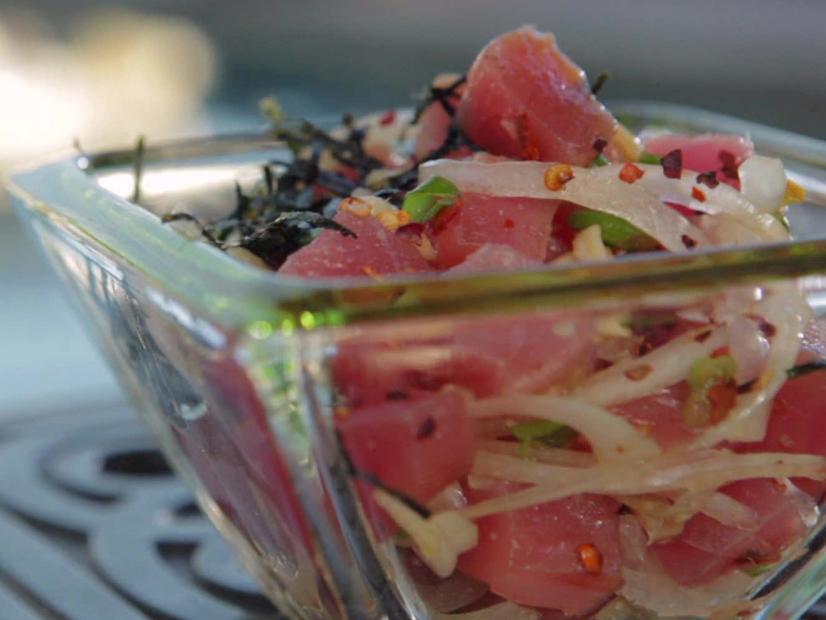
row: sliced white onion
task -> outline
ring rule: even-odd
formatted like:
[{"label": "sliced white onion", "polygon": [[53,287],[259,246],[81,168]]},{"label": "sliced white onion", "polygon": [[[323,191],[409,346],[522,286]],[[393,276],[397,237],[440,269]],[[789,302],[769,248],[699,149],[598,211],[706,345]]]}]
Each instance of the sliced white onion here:
[{"label": "sliced white onion", "polygon": [[[510,161],[494,163],[451,160],[435,160],[419,167],[420,182],[438,174],[449,179],[462,190],[498,196],[567,200],[587,208],[608,213],[626,220],[661,243],[666,249],[676,252],[685,251],[684,235],[701,245],[709,244],[705,234],[674,210],[669,207],[640,183],[629,184],[620,180],[618,176],[621,166],[613,165],[596,168],[573,167],[575,177],[557,191],[549,190],[544,184],[544,174],[552,164],[541,162]],[[661,170],[652,168],[652,174],[663,175]]]},{"label": "sliced white onion", "polygon": [[767,338],[762,334],[756,321],[740,314],[727,323],[725,329],[728,335],[729,349],[736,366],[735,378],[736,384],[741,385],[757,378],[764,367],[770,350],[770,344]]},{"label": "sliced white onion", "polygon": [[639,431],[627,421],[600,407],[579,399],[538,395],[515,394],[506,396],[474,401],[468,404],[468,410],[471,415],[478,418],[495,417],[507,415],[543,419],[567,425],[584,435],[592,445],[595,456],[601,461],[615,460],[619,458],[640,458],[654,456],[660,454],[660,449],[656,442]]},{"label": "sliced white onion", "polygon": [[669,577],[647,547],[647,540],[641,527],[632,515],[622,515],[620,519],[620,543],[623,559],[623,577],[625,582],[619,593],[632,603],[665,617],[696,617],[709,618],[716,608],[742,599],[754,581],[739,570],[724,575],[708,585],[695,585],[689,588],[678,584]]},{"label": "sliced white onion", "polygon": [[[713,351],[726,343],[726,335],[723,329],[702,328],[688,332],[641,357],[625,359],[606,369],[598,372],[582,383],[575,395],[597,405],[606,406],[630,401],[653,393],[684,380],[693,364],[697,359],[707,356]],[[649,373],[635,380],[629,377],[642,375],[641,368]],[[710,331],[711,333],[699,342],[697,338]]]},{"label": "sliced white onion", "polygon": [[522,445],[512,441],[482,440],[477,443],[478,449],[497,454],[503,454],[514,457],[520,457],[547,464],[571,467],[591,467],[595,462],[594,456],[590,453],[573,450],[547,447],[539,445]]},{"label": "sliced white onion", "polygon": [[665,455],[653,459],[639,460],[630,459],[583,469],[547,465],[490,453],[478,454],[473,467],[484,470],[486,476],[534,484],[534,487],[479,502],[460,511],[466,518],[475,519],[493,514],[519,509],[584,493],[596,493],[614,495],[628,495],[651,494],[676,491],[693,491],[714,490],[729,482],[748,478],[803,477],[817,480],[826,477],[826,458],[820,456],[778,453],[735,454],[726,451],[705,450],[688,453]]},{"label": "sliced white onion", "polygon": [[456,511],[447,511],[436,514],[428,518],[424,518],[394,496],[380,489],[375,489],[372,494],[376,502],[412,539],[415,551],[424,563],[437,575],[444,578],[449,576],[454,571],[460,554],[475,547],[478,542],[478,529],[473,523]]},{"label": "sliced white onion", "polygon": [[761,440],[765,435],[773,398],[786,380],[786,370],[794,365],[800,346],[800,334],[808,308],[795,282],[767,286],[765,298],[754,306],[754,312],[775,327],[775,331],[764,367],[751,391],[738,397],[735,407],[722,422],[706,430],[689,445],[691,449],[711,447],[724,440],[749,442]]},{"label": "sliced white onion", "polygon": [[753,154],[739,165],[738,170],[742,195],[762,213],[771,213],[777,211],[783,204],[787,180],[785,169],[781,160]]}]

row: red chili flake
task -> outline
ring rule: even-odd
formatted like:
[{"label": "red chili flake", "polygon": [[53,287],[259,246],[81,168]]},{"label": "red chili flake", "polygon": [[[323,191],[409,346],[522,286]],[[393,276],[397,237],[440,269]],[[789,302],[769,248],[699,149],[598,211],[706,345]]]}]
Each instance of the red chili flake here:
[{"label": "red chili flake", "polygon": [[590,543],[585,543],[577,546],[576,550],[578,554],[582,565],[588,573],[594,574],[598,574],[602,572],[603,562],[602,554],[596,546]]},{"label": "red chili flake", "polygon": [[512,219],[508,218],[504,220],[504,227],[507,229],[513,229],[515,225],[515,223]]},{"label": "red chili flake", "polygon": [[729,151],[725,150],[722,150],[718,152],[718,157],[722,165],[721,170],[722,174],[727,177],[734,180],[738,180],[738,164],[735,155]]},{"label": "red chili flake", "polygon": [[661,158],[661,164],[665,177],[679,179],[682,173],[682,153],[681,149],[676,149],[671,151]]},{"label": "red chili flake", "polygon": [[602,370],[610,367],[614,365],[614,362],[609,361],[601,358],[597,358],[594,363],[594,370]]},{"label": "red chili flake", "polygon": [[545,171],[543,180],[546,188],[552,191],[558,191],[562,189],[566,183],[574,178],[574,173],[572,167],[567,164],[554,164]]},{"label": "red chili flake", "polygon": [[696,200],[700,202],[706,202],[706,194],[698,187],[694,186],[691,193],[692,197]]},{"label": "red chili flake", "polygon": [[711,330],[707,330],[703,332],[694,337],[695,342],[701,343],[705,341],[711,336],[712,332]]},{"label": "red chili flake", "polygon": [[681,238],[682,241],[686,248],[690,249],[696,247],[697,243],[696,241],[689,236],[685,234],[683,234]]},{"label": "red chili flake", "polygon": [[416,439],[421,440],[426,439],[434,434],[436,429],[436,423],[433,417],[428,416],[424,421],[419,428],[417,432]]},{"label": "red chili flake", "polygon": [[703,172],[697,175],[696,180],[697,183],[701,183],[712,189],[718,186],[719,184],[715,171],[710,171],[706,172]]},{"label": "red chili flake", "polygon": [[618,177],[625,182],[631,184],[643,177],[645,171],[632,163],[626,163],[620,171]]},{"label": "red chili flake", "polygon": [[602,138],[599,138],[593,142],[592,148],[598,153],[602,153],[607,146],[608,145],[608,141]]},{"label": "red chili flake", "polygon": [[395,109],[388,109],[382,116],[379,121],[381,126],[386,126],[391,124],[395,122],[396,118],[396,114],[397,114]]},{"label": "red chili flake", "polygon": [[653,370],[650,364],[643,364],[627,370],[623,373],[626,378],[633,381],[639,381],[643,379],[649,375]]},{"label": "red chili flake", "polygon": [[666,201],[667,205],[685,217],[692,217],[703,213],[694,210],[687,206],[672,202]]},{"label": "red chili flake", "polygon": [[710,387],[708,391],[708,397],[711,407],[710,418],[713,423],[723,420],[735,405],[738,391],[738,387],[732,378],[719,382]]},{"label": "red chili flake", "polygon": [[762,319],[759,323],[758,328],[763,336],[770,339],[775,335],[777,330],[775,326],[771,323]]},{"label": "red chili flake", "polygon": [[730,350],[728,346],[723,346],[716,349],[711,353],[711,357],[714,358],[725,356],[730,354]]},{"label": "red chili flake", "polygon": [[746,394],[750,392],[754,387],[757,381],[756,379],[737,386],[737,394]]}]

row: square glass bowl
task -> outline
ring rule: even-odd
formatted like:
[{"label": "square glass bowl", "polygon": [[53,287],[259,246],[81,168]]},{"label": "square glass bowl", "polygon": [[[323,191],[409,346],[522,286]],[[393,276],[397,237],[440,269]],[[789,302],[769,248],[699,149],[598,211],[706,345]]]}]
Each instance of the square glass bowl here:
[{"label": "square glass bowl", "polygon": [[[494,349],[528,324],[540,336],[547,327],[564,338],[602,318],[641,312],[679,313],[723,296],[748,308],[757,299],[794,299],[802,289],[816,322],[826,308],[826,211],[826,143],[698,110],[652,103],[623,103],[612,108],[632,130],[653,126],[683,131],[749,133],[759,154],[783,158],[791,177],[807,190],[808,202],[792,209],[791,222],[797,242],[672,255],[658,254],[609,263],[460,277],[399,278],[382,281],[298,280],[253,267],[203,243],[190,241],[160,221],[158,215],[174,209],[215,215],[232,209],[236,180],[243,185],[257,180],[263,163],[283,153],[283,146],[262,135],[207,138],[147,148],[138,164],[131,150],[76,156],[12,174],[8,187],[13,203],[77,302],[78,310],[173,465],[195,491],[201,505],[275,604],[292,617],[303,619],[441,618],[481,596],[478,583],[450,584],[445,590],[412,570],[409,551],[392,543],[366,484],[357,475],[337,427],[348,394],[386,388],[402,372],[422,390],[435,389],[446,382],[444,360],[472,370],[474,360],[451,359],[460,334],[487,333]],[[644,567],[626,574],[623,594],[634,606],[615,600],[596,615],[601,618],[730,617],[790,618],[799,616],[826,588],[825,522],[819,518],[765,573],[756,576],[737,571],[716,585],[685,589],[647,583]],[[479,618],[541,618],[538,613],[501,604]],[[527,392],[560,369],[545,367],[518,380]],[[782,314],[797,311],[791,302],[772,304],[781,329],[797,329]],[[518,368],[520,355],[502,356],[499,374]],[[140,188],[134,188],[135,168],[140,165]]]}]

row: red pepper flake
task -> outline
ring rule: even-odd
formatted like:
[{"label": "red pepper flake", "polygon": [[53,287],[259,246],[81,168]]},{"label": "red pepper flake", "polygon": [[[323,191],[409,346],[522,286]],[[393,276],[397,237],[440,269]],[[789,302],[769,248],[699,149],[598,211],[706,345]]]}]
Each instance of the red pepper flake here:
[{"label": "red pepper flake", "polygon": [[544,183],[547,189],[554,191],[561,190],[565,184],[574,178],[574,173],[572,167],[567,164],[555,164],[547,169],[544,174]]},{"label": "red pepper flake", "polygon": [[738,170],[739,164],[737,163],[735,155],[729,151],[725,150],[722,150],[717,154],[722,166],[720,170],[724,176],[730,179],[737,180],[738,178]]},{"label": "red pepper flake", "polygon": [[683,234],[681,238],[682,241],[686,248],[690,249],[696,247],[697,243],[694,239],[689,236],[685,234]]},{"label": "red pepper flake", "polygon": [[436,429],[436,423],[433,417],[428,416],[423,422],[419,428],[417,432],[416,439],[421,440],[426,439],[434,434]]},{"label": "red pepper flake", "polygon": [[711,330],[707,330],[703,332],[694,337],[695,342],[701,343],[705,341],[711,336],[712,332]]},{"label": "red pepper flake", "polygon": [[697,183],[705,184],[708,187],[712,189],[718,186],[719,184],[715,171],[709,171],[707,172],[703,172],[697,175],[696,180]]},{"label": "red pepper flake", "polygon": [[758,328],[762,335],[768,339],[772,338],[776,334],[777,328],[771,323],[762,319],[759,323]]},{"label": "red pepper flake", "polygon": [[601,154],[608,144],[608,141],[602,138],[598,138],[598,139],[594,141],[592,147],[596,152]]},{"label": "red pepper flake", "polygon": [[576,550],[579,555],[580,561],[584,569],[591,574],[599,574],[602,572],[603,562],[602,554],[596,546],[590,543],[585,543],[577,546]]},{"label": "red pepper flake", "polygon": [[708,391],[708,398],[711,405],[710,417],[713,424],[725,418],[735,405],[738,392],[738,388],[733,378],[728,379],[717,383],[710,387]]},{"label": "red pepper flake", "polygon": [[728,346],[723,346],[716,349],[711,353],[711,357],[714,358],[725,356],[730,354],[730,350]]},{"label": "red pepper flake", "polygon": [[642,364],[642,365],[631,368],[625,371],[624,374],[625,377],[632,381],[638,381],[642,380],[648,376],[653,370],[650,364]]},{"label": "red pepper flake", "polygon": [[696,200],[700,202],[706,202],[706,194],[698,186],[694,186],[691,193],[692,197]]},{"label": "red pepper flake", "polygon": [[669,178],[678,179],[681,177],[683,165],[682,162],[682,153],[681,149],[676,149],[671,151],[661,158],[661,165],[665,176]]},{"label": "red pepper flake", "polygon": [[382,116],[379,121],[380,126],[386,126],[391,124],[395,122],[396,118],[396,114],[397,114],[395,109],[388,109]]},{"label": "red pepper flake", "polygon": [[620,171],[618,176],[622,181],[631,184],[643,177],[645,171],[632,163],[626,163]]},{"label": "red pepper flake", "polygon": [[504,220],[504,228],[509,229],[513,229],[515,225],[515,223],[512,219],[508,218]]}]

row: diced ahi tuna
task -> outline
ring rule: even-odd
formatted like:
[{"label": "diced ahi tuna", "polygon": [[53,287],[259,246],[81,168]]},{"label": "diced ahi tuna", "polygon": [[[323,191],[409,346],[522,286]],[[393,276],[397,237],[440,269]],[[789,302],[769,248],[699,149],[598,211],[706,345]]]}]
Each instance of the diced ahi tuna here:
[{"label": "diced ahi tuna", "polygon": [[459,264],[483,246],[489,244],[506,245],[516,250],[528,259],[540,262],[545,260],[554,215],[558,202],[550,200],[498,197],[465,192],[458,203],[443,212],[433,223],[433,242],[437,253],[436,264],[439,268],[449,268]]},{"label": "diced ahi tuna", "polygon": [[593,143],[599,139],[609,140],[614,134],[616,122],[591,93],[583,71],[558,49],[554,35],[540,33],[530,26],[497,37],[481,51],[470,70],[465,93],[457,111],[457,123],[474,142],[492,153],[518,159],[557,161],[586,166],[597,156]]},{"label": "diced ahi tuna", "polygon": [[[723,171],[727,166],[732,164],[735,168],[747,158],[753,154],[753,145],[749,139],[740,136],[725,134],[712,134],[692,135],[668,133],[666,134],[655,134],[644,138],[644,148],[649,152],[659,156],[663,156],[676,149],[680,149],[682,153],[682,162],[684,169],[698,172]],[[728,180],[724,174],[719,174],[719,181]],[[725,153],[731,154],[731,160]]]},{"label": "diced ahi tuna", "polygon": [[[569,498],[478,519],[479,543],[475,548],[459,557],[459,570],[490,585],[492,591],[505,599],[524,605],[542,608],[558,609],[572,616],[584,615],[602,605],[622,583],[619,537],[619,503],[614,499],[597,495],[580,495]],[[468,499],[473,503],[518,490],[519,486],[503,482],[483,490],[468,490]],[[584,561],[582,553],[589,553],[594,562]]]},{"label": "diced ahi tuna", "polygon": [[447,273],[462,273],[467,274],[485,272],[493,272],[501,270],[510,270],[527,267],[541,263],[542,261],[528,257],[510,246],[498,244],[485,244],[464,259],[465,260],[447,271]]},{"label": "diced ahi tuna", "polygon": [[686,524],[682,533],[673,540],[656,544],[651,547],[667,573],[680,584],[691,585],[711,582],[721,575],[739,566],[746,568],[752,565],[775,562],[786,547],[805,533],[807,529],[802,514],[812,509],[813,503],[799,491],[768,479],[741,480],[723,487],[721,491],[753,510],[756,516],[756,524],[750,528],[727,526],[703,514],[694,515]]},{"label": "diced ahi tuna", "polygon": [[325,230],[311,243],[291,255],[278,271],[282,274],[307,277],[334,277],[361,276],[432,271],[432,267],[421,255],[412,238],[387,229],[374,217],[361,217],[341,211],[334,219],[354,233],[356,238],[345,236],[334,230]]},{"label": "diced ahi tuna", "polygon": [[558,313],[543,313],[518,316],[475,320],[466,319],[457,325],[448,327],[444,336],[407,340],[401,337],[389,340],[354,337],[339,344],[338,353],[332,361],[332,371],[335,382],[349,404],[359,406],[377,403],[389,398],[415,398],[424,393],[436,391],[449,384],[466,388],[478,396],[488,396],[508,390],[537,391],[558,383],[564,383],[593,366],[593,321],[590,317]]},{"label": "diced ahi tuna", "polygon": [[362,408],[354,408],[338,425],[351,458],[357,466],[374,475],[391,488],[401,491],[424,503],[445,487],[469,473],[475,452],[475,439],[472,421],[466,412],[463,398],[457,391],[444,391],[412,401],[390,401]]}]

